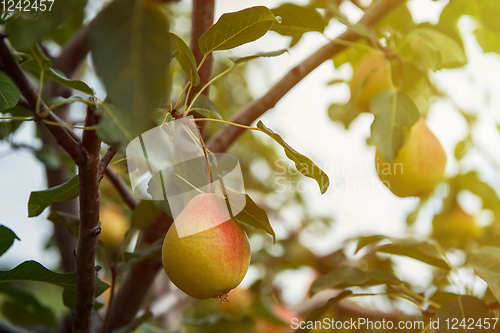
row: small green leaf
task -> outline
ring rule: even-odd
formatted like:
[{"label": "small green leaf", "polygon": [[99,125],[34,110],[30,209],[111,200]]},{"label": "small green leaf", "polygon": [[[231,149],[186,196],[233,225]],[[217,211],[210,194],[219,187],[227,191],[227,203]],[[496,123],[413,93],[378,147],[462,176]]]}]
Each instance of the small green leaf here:
[{"label": "small green leaf", "polygon": [[205,34],[201,36],[198,42],[200,49],[204,54],[208,54],[213,51],[231,49],[258,39],[264,35],[278,20],[269,9],[263,6],[258,6],[247,8],[237,12],[223,14],[219,19]]},{"label": "small green leaf", "polygon": [[457,160],[460,160],[467,152],[469,148],[470,144],[469,139],[467,138],[457,143],[456,147],[455,145],[454,155]]},{"label": "small green leaf", "polygon": [[246,203],[244,208],[234,218],[241,223],[244,223],[256,228],[261,229],[270,234],[273,238],[273,242],[276,243],[276,236],[274,231],[269,221],[268,215],[265,210],[261,208],[245,193]]},{"label": "small green leaf", "polygon": [[0,256],[2,256],[12,245],[16,239],[20,241],[20,240],[14,232],[10,229],[3,225],[0,225]]},{"label": "small green leaf", "polygon": [[376,269],[364,271],[356,267],[344,265],[331,272],[316,279],[313,283],[310,290],[310,294],[313,295],[320,291],[328,289],[343,289],[349,287],[366,287],[386,284],[393,285],[397,285],[401,282],[394,274]]},{"label": "small green leaf", "polygon": [[315,8],[302,6],[290,3],[284,3],[278,7],[270,10],[274,15],[281,17],[282,21],[281,24],[272,25],[271,30],[272,30],[284,36],[290,36],[294,38],[294,45],[298,42],[304,33],[314,31],[322,33],[325,28],[325,21],[320,13]]},{"label": "small green leaf", "polygon": [[283,49],[281,50],[266,52],[257,53],[253,55],[242,57],[237,58],[233,57],[230,57],[230,60],[236,64],[240,64],[257,58],[264,57],[275,57],[281,55],[285,53],[288,53],[288,49]]},{"label": "small green leaf", "polygon": [[9,39],[17,50],[25,50],[47,35],[53,32],[62,24],[67,21],[73,12],[80,10],[86,5],[86,0],[67,0],[63,1],[53,1],[52,5],[49,1],[44,1],[45,10],[40,9],[43,4],[39,3],[39,9],[36,14],[21,12],[16,12],[12,17],[8,18],[5,28],[9,35]]},{"label": "small green leaf", "polygon": [[375,96],[371,103],[370,108],[375,117],[371,127],[371,137],[375,145],[387,162],[393,162],[409,135],[411,126],[421,117],[417,107],[411,98],[403,92],[397,92],[396,90],[388,89]]},{"label": "small green leaf", "polygon": [[324,194],[329,186],[329,179],[325,172],[313,163],[310,159],[296,151],[290,146],[277,134],[263,124],[261,120],[257,123],[257,127],[264,133],[268,135],[284,148],[287,157],[294,162],[297,170],[304,176],[312,178],[316,180],[320,188],[321,193]]},{"label": "small green leaf", "polygon": [[1,311],[4,316],[8,318],[10,322],[20,325],[29,326],[41,325],[51,327],[57,327],[57,323],[53,311],[39,302],[31,293],[14,287],[7,284],[0,284],[0,294],[7,296],[7,300],[1,305]]},{"label": "small green leaf", "polygon": [[12,80],[6,73],[0,72],[0,112],[4,112],[6,110],[14,107],[18,102],[20,98],[20,91]]},{"label": "small green leaf", "polygon": [[328,115],[331,120],[343,124],[346,130],[347,130],[352,121],[357,118],[360,113],[357,109],[352,106],[350,102],[344,104],[333,104],[329,106],[328,111]]},{"label": "small green leaf", "polygon": [[[468,333],[476,331],[484,333],[489,332],[496,332],[495,327],[497,322],[495,314],[490,310],[484,301],[472,296],[461,296],[451,300],[442,305],[435,314],[435,320],[439,320],[440,324],[437,333]],[[474,325],[479,322],[482,324],[481,328]],[[487,318],[489,323],[488,329],[485,324]],[[457,324],[453,325],[456,320]],[[475,324],[471,326],[471,323]]]},{"label": "small green leaf", "polygon": [[128,0],[115,0],[103,9],[93,21],[90,30],[90,48],[92,52],[92,57],[97,73],[102,79],[107,91],[107,97],[130,122],[128,129],[132,133],[132,138],[143,132],[151,120],[151,115],[155,109],[161,107],[166,98],[168,89],[168,70],[172,55],[171,40],[169,33],[169,23],[162,4],[156,1]]},{"label": "small green leaf", "polygon": [[[210,114],[214,116],[215,118],[219,120],[223,120],[222,116],[221,116],[217,107],[213,101],[207,96],[203,95],[199,95],[192,107],[192,109],[204,116],[205,118],[209,118]],[[225,128],[226,124],[218,122],[217,125],[221,128]]]},{"label": "small green leaf", "polygon": [[179,63],[183,71],[189,80],[192,82],[193,86],[197,86],[200,82],[200,78],[197,70],[197,66],[195,58],[191,50],[181,38],[173,33],[169,33],[169,36],[172,42],[173,47],[175,48],[174,53],[174,57]]},{"label": "small green leaf", "polygon": [[460,175],[456,177],[455,182],[457,188],[462,189],[466,189],[470,191],[474,194],[478,196],[482,199],[483,209],[489,209],[493,211],[497,211],[500,206],[500,199],[498,195],[494,189],[487,183],[481,179],[476,171],[472,171],[465,174]]},{"label": "small green leaf", "polygon": [[79,189],[78,176],[74,176],[72,179],[60,185],[41,191],[35,191],[31,192],[28,203],[28,217],[34,217],[40,215],[52,202],[56,202],[67,201],[72,200],[78,197],[79,193]]},{"label": "small green leaf", "polygon": [[[45,77],[49,78],[54,81],[75,90],[77,90],[93,96],[95,94],[92,88],[89,87],[85,82],[77,80],[71,80],[66,77],[62,72],[55,70],[49,67],[44,73]],[[26,69],[38,74],[40,73],[40,69],[39,65],[35,59],[30,59],[20,64],[22,68]]]},{"label": "small green leaf", "polygon": [[500,248],[492,246],[486,246],[479,249],[472,251],[469,260],[469,265],[473,268],[477,275],[483,279],[488,285],[488,286],[496,298],[496,299],[500,301],[500,278],[499,280],[500,272]]},{"label": "small green leaf", "polygon": [[[336,296],[330,299],[323,305],[319,307],[312,310],[306,317],[304,321],[307,323],[314,323],[322,318],[328,311],[336,306],[345,298],[353,294],[350,290],[345,290]],[[294,332],[304,332],[302,333],[310,332],[312,328],[307,328],[307,326],[304,328],[300,328]]]},{"label": "small green leaf", "polygon": [[62,212],[56,211],[52,211],[47,218],[50,221],[54,223],[59,223],[63,222],[66,226],[72,235],[77,239],[78,239],[79,231],[79,226],[80,220],[78,216]]},{"label": "small green leaf", "polygon": [[158,216],[161,211],[151,200],[142,200],[139,204],[132,212],[131,221],[131,225],[135,228],[142,229],[146,227]]},{"label": "small green leaf", "polygon": [[[52,271],[35,261],[25,261],[9,271],[0,271],[0,282],[31,281],[43,282],[62,287],[66,289],[71,293],[76,293],[76,272],[70,273],[57,273]],[[110,287],[109,285],[99,279],[96,279],[95,297],[97,297]]]}]

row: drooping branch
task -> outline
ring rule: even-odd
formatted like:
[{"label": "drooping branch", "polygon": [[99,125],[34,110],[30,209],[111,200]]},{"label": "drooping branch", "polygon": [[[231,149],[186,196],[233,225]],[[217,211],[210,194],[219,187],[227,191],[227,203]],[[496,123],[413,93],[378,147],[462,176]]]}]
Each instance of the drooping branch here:
[{"label": "drooping branch", "polygon": [[[335,40],[328,43],[319,49],[290,71],[280,80],[264,95],[250,104],[235,115],[230,121],[238,124],[249,125],[271,108],[275,106],[278,101],[306,76],[324,62],[328,60],[346,48],[345,43],[339,43],[339,41],[344,41],[353,42],[362,37],[349,29]],[[234,141],[243,133],[244,129],[239,127],[232,126],[228,126],[214,135],[207,143],[207,148],[214,152],[225,152]],[[361,18],[360,23],[366,26],[371,27],[375,25],[380,19],[397,6],[406,0],[380,0],[374,2],[372,6],[365,11],[365,15]]]},{"label": "drooping branch", "polygon": [[114,147],[110,147],[102,158],[99,165],[99,180],[101,180],[104,175],[104,173],[113,157],[114,157],[118,150]]},{"label": "drooping branch", "polygon": [[[76,278],[77,276],[76,300],[73,319],[73,326],[74,332],[90,332],[91,324],[91,317],[93,309],[96,278],[95,258],[98,236],[100,232],[99,219],[99,179],[98,172],[100,148],[100,140],[97,136],[94,130],[87,130],[83,132],[81,144],[88,158],[85,164],[79,164],[79,183],[80,219],[78,245],[76,251]],[[85,126],[94,126],[97,122],[98,117],[93,111],[93,107],[88,107]]]},{"label": "drooping branch", "polygon": [[[47,107],[43,101],[39,99],[37,93],[17,63],[13,58],[8,47],[5,42],[6,35],[2,34],[0,37],[0,58],[4,69],[7,75],[9,75],[19,89],[21,93],[29,104],[30,108],[34,113],[35,121],[39,122],[43,119],[35,112],[37,103],[39,104],[39,112],[43,113],[47,111]],[[86,162],[86,155],[79,143],[75,140],[75,136],[72,130],[61,126],[45,124],[56,140],[58,144],[62,146],[65,151],[70,155],[77,164],[82,164]],[[44,119],[55,123],[62,124],[58,117],[51,112],[48,112]]]}]

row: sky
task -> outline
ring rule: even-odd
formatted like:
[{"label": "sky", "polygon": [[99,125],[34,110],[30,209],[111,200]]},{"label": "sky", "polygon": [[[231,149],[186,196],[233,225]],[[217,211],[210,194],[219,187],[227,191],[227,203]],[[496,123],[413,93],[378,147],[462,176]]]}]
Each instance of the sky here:
[{"label": "sky", "polygon": [[[374,168],[374,148],[367,146],[366,142],[373,117],[369,114],[363,114],[352,124],[348,131],[328,118],[327,109],[330,104],[345,102],[350,97],[347,85],[326,86],[326,82],[336,78],[349,79],[352,71],[348,65],[336,69],[331,61],[326,61],[297,85],[272,109],[260,118],[264,123],[278,133],[295,149],[309,157],[329,175],[332,184],[326,194],[321,195],[314,181],[302,177],[300,188],[307,192],[307,204],[310,210],[320,215],[333,215],[336,221],[332,230],[321,237],[306,235],[300,240],[318,254],[324,254],[341,247],[346,238],[364,234],[383,234],[400,237],[408,235],[404,222],[406,215],[419,203],[417,198],[397,198],[380,183]],[[10,267],[26,260],[36,260],[49,267],[55,267],[58,259],[54,252],[41,251],[51,231],[51,222],[46,220],[47,211],[35,218],[27,218],[27,202],[31,191],[44,189],[46,185],[42,165],[26,150],[9,151],[5,142],[0,144],[0,222],[13,230],[21,238],[0,260],[0,267]],[[499,113],[500,95],[491,92],[492,87],[500,87],[500,57],[495,54],[483,54],[473,37],[474,21],[463,17],[460,22],[469,62],[463,69],[441,71],[434,76],[438,86],[466,111],[481,113],[476,139],[500,166],[500,156],[493,153],[500,151],[500,139],[494,122],[500,123]],[[263,94],[286,73],[327,41],[321,34],[309,33],[288,53],[275,58],[259,59],[248,66],[251,92],[256,99]],[[452,157],[455,145],[465,136],[466,124],[450,102],[442,100],[431,105],[426,123],[442,144],[448,156],[447,175],[454,175],[459,170]],[[259,40],[228,52],[223,51],[217,56],[232,55],[244,56],[258,52],[282,49],[288,47],[289,39],[271,32]],[[412,0],[407,3],[417,23],[428,21],[434,24],[447,1]],[[418,285],[423,285],[431,275],[412,259],[395,259],[400,263],[398,271],[400,277]],[[223,13],[263,4],[271,9],[284,1],[224,0],[216,2],[216,18]],[[440,210],[439,196],[427,204],[416,223],[412,236],[424,236],[430,231],[432,215]],[[475,153],[466,157],[466,168],[478,168],[490,183],[500,188],[498,173]],[[290,304],[297,303],[305,291],[312,273],[306,269],[293,287],[297,291],[284,295]],[[39,146],[39,141],[33,138],[34,124],[26,122],[15,135],[15,141]],[[464,193],[459,201],[466,211],[477,214],[480,209],[481,200],[469,193]],[[324,33],[332,39],[345,29],[341,24],[333,24]],[[346,14],[354,21],[362,15],[356,7],[345,5]],[[291,211],[283,211],[283,219],[293,225],[298,223],[298,216]],[[92,78],[88,83],[103,95],[102,87]],[[289,272],[278,278],[282,285],[287,287]],[[479,282],[475,285],[478,292],[484,291],[484,285]],[[488,223],[488,213],[482,213],[481,222]],[[438,195],[445,195],[445,188],[437,188]],[[255,272],[250,272],[246,282],[250,281]]]}]

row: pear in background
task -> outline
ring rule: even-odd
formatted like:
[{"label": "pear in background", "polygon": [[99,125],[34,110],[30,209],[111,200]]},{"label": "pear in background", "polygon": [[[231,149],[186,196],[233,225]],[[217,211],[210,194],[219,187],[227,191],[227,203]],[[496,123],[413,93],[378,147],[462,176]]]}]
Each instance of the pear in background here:
[{"label": "pear in background", "polygon": [[400,197],[417,196],[423,196],[428,195],[443,178],[445,170],[447,158],[445,152],[440,143],[427,126],[423,118],[420,118],[412,127],[408,142],[401,148],[396,159],[392,163],[388,163],[377,149],[375,157],[376,170],[379,177],[384,184],[396,195]]},{"label": "pear in background", "polygon": [[483,228],[477,224],[476,217],[464,211],[456,202],[449,210],[440,214],[435,216],[433,220],[433,235],[444,248],[466,248],[471,241],[478,241],[483,235]]}]

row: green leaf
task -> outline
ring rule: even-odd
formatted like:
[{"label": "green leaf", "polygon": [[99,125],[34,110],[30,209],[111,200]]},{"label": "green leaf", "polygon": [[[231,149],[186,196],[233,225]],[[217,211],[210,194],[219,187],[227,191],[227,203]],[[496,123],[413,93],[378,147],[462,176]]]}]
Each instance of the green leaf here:
[{"label": "green leaf", "polygon": [[20,98],[20,91],[12,80],[6,73],[0,72],[0,112],[4,112],[4,111],[13,107],[17,104]]},{"label": "green leaf", "polygon": [[46,38],[50,39],[62,46],[71,38],[82,25],[85,17],[85,7],[86,1],[81,1],[82,5],[76,9],[71,12],[71,13],[64,23],[58,27],[55,31],[46,36]]},{"label": "green leaf", "polygon": [[142,229],[146,227],[158,216],[161,211],[151,200],[142,200],[136,208],[132,211],[131,222],[132,227],[139,229]]},{"label": "green leaf", "polygon": [[[0,271],[0,282],[31,281],[43,282],[62,287],[71,293],[76,293],[76,272],[68,273],[57,273],[52,271],[35,261],[25,261],[9,271]],[[98,279],[96,281],[95,297],[97,297],[105,291],[109,286],[108,284]]]},{"label": "green leaf", "polygon": [[86,0],[67,0],[63,1],[54,1],[49,11],[50,2],[45,2],[47,10],[35,12],[36,14],[20,12],[16,12],[12,17],[8,19],[5,28],[9,35],[9,39],[16,50],[24,50],[28,48],[48,34],[52,33],[62,24],[67,21],[73,12],[81,10],[86,4]]},{"label": "green leaf", "polygon": [[[66,77],[62,72],[49,68],[44,71],[44,76],[56,82],[75,90],[77,90],[93,96],[95,94],[92,88],[89,87],[85,82],[77,80],[71,80]],[[40,67],[38,63],[35,59],[30,59],[20,64],[22,68],[26,69],[38,74],[41,72]]]},{"label": "green leaf", "polygon": [[41,191],[35,191],[31,192],[28,203],[28,217],[34,217],[40,215],[52,202],[56,202],[67,201],[72,200],[78,197],[79,193],[79,189],[78,176],[74,176],[72,179],[60,185]]},{"label": "green leaf", "polygon": [[20,240],[16,234],[10,229],[3,225],[0,225],[0,256],[2,256],[12,245],[16,239],[20,241]]},{"label": "green leaf", "polygon": [[[330,299],[323,305],[319,307],[312,310],[306,317],[304,321],[307,323],[314,323],[319,320],[331,309],[338,305],[340,301],[349,296],[353,293],[347,289],[336,296]],[[304,328],[300,328],[294,332],[310,332],[313,328],[308,325]]]},{"label": "green leaf", "polygon": [[[478,332],[495,332],[494,326],[496,326],[497,320],[495,315],[482,300],[472,296],[461,296],[447,302],[440,307],[436,313],[434,320],[439,320],[440,323],[438,331],[440,333],[468,333],[477,331]],[[485,319],[488,319],[489,324],[489,328],[486,328],[485,323]],[[479,322],[482,324],[481,328],[474,325]],[[454,325],[456,319],[458,324]],[[447,319],[449,320],[449,324],[447,324]]]},{"label": "green leaf", "polygon": [[[222,116],[221,116],[217,107],[215,104],[208,96],[204,95],[199,95],[193,105],[193,109],[197,112],[203,115],[204,117],[209,118],[209,114],[212,114],[216,119],[223,120]],[[226,124],[222,123],[216,123],[218,124],[220,128],[222,128],[226,127]]]},{"label": "green leaf", "polygon": [[223,14],[219,19],[205,34],[201,36],[198,42],[200,49],[204,54],[208,54],[213,51],[231,49],[258,39],[264,35],[278,20],[269,9],[263,6],[258,6],[247,8],[237,12]]},{"label": "green leaf", "polygon": [[1,307],[1,311],[6,318],[11,322],[15,324],[27,326],[41,325],[51,327],[57,327],[57,322],[52,310],[39,302],[32,294],[25,291],[6,284],[0,284],[0,293],[8,297]]},{"label": "green leaf", "polygon": [[263,52],[257,53],[253,55],[242,57],[237,58],[235,57],[230,57],[230,60],[236,64],[240,64],[257,58],[264,57],[273,57],[281,55],[285,53],[288,53],[288,49],[284,49],[280,50],[267,52]]},{"label": "green leaf", "polygon": [[467,152],[470,147],[470,139],[468,138],[465,139],[457,143],[456,147],[455,145],[454,155],[457,160],[460,160]]},{"label": "green leaf", "polygon": [[287,157],[294,162],[297,170],[304,176],[312,178],[316,180],[320,188],[321,193],[324,194],[329,186],[329,179],[325,172],[313,163],[310,159],[296,151],[290,146],[277,134],[263,124],[261,120],[257,123],[257,127],[264,133],[268,135],[284,148]]},{"label": "green leaf", "polygon": [[349,287],[368,287],[386,284],[393,285],[399,285],[401,282],[394,274],[376,269],[364,271],[356,267],[344,265],[336,269],[331,273],[318,277],[313,283],[310,290],[310,295],[313,295],[320,291],[328,289],[343,289]]},{"label": "green leaf", "polygon": [[276,243],[276,236],[274,231],[269,221],[268,215],[265,210],[261,208],[245,193],[246,201],[245,207],[234,217],[238,222],[247,224],[253,227],[263,230],[269,234],[273,237],[273,242]]},{"label": "green leaf", "polygon": [[339,53],[332,58],[334,65],[337,68],[346,63],[351,63],[352,67],[355,67],[363,59],[369,54],[373,52],[373,49],[369,46],[367,41],[365,39],[361,39],[361,40],[352,45],[353,46],[348,47],[343,51]]},{"label": "green leaf", "polygon": [[388,89],[375,96],[371,103],[370,108],[375,117],[371,127],[371,137],[375,145],[387,162],[393,162],[409,135],[411,126],[421,117],[417,107],[411,98],[403,92],[397,92],[396,90]]},{"label": "green leaf", "polygon": [[403,2],[394,9],[390,11],[378,22],[376,26],[377,30],[382,31],[387,31],[391,33],[396,33],[405,34],[415,27],[415,23],[414,22],[411,14],[405,2]]},{"label": "green leaf", "polygon": [[[19,120],[11,120],[7,121],[0,121],[0,140],[2,140],[8,136],[16,131],[23,122]],[[11,116],[20,117],[28,117],[33,116],[33,113],[29,110],[23,107],[18,104],[12,108],[3,111],[4,114],[8,112]]]},{"label": "green leaf", "polygon": [[468,263],[473,268],[477,275],[483,279],[488,285],[488,286],[496,298],[496,299],[500,301],[500,278],[499,280],[500,272],[500,248],[493,246],[486,246],[479,249],[472,251]]},{"label": "green leaf", "polygon": [[333,104],[329,106],[328,111],[328,115],[331,120],[343,124],[346,130],[347,130],[352,121],[357,118],[360,113],[357,109],[352,106],[349,102],[345,104]]},{"label": "green leaf", "polygon": [[102,141],[112,146],[117,147],[120,151],[125,152],[127,146],[140,131],[139,129],[134,127],[133,120],[115,106],[108,103],[103,103],[98,106],[95,112],[97,114],[101,117],[99,122],[95,129],[98,136]]},{"label": "green leaf", "polygon": [[407,44],[411,48],[413,57],[418,64],[429,67],[434,71],[446,68],[456,68],[461,67],[467,63],[466,55],[460,45],[450,37],[439,31],[431,28],[418,28],[411,31],[406,37],[401,47],[403,49]]},{"label": "green leaf", "polygon": [[128,131],[132,134],[132,138],[141,133],[150,122],[153,111],[165,101],[168,89],[168,70],[172,54],[171,39],[168,31],[169,24],[162,5],[156,1],[130,0],[117,0],[110,3],[94,20],[90,30],[90,46],[92,53],[92,57],[97,73],[102,79],[107,91],[107,97],[130,121]]},{"label": "green leaf", "polygon": [[128,324],[118,329],[113,330],[112,333],[130,333],[135,331],[140,326],[148,321],[153,317],[153,313],[149,311],[146,311],[146,312]]},{"label": "green leaf", "polygon": [[174,53],[174,57],[179,63],[183,71],[189,80],[192,82],[193,86],[197,86],[200,82],[200,78],[197,70],[197,66],[195,58],[191,50],[181,38],[173,33],[169,33],[170,38],[173,46],[175,48]]},{"label": "green leaf", "polygon": [[409,239],[403,239],[399,240],[394,240],[392,244],[387,244],[376,248],[376,251],[396,255],[405,256],[445,270],[450,270],[449,266],[434,246],[428,243]]},{"label": "green leaf", "polygon": [[325,28],[325,21],[320,13],[314,8],[301,6],[290,3],[284,3],[278,7],[270,10],[274,15],[281,17],[282,21],[281,24],[272,25],[271,29],[281,35],[295,37],[295,45],[300,39],[304,33],[314,31],[322,33]]},{"label": "green leaf", "polygon": [[476,38],[478,43],[485,53],[492,52],[500,53],[500,34],[496,33],[489,28],[485,26],[480,26],[474,30],[474,34]]}]

